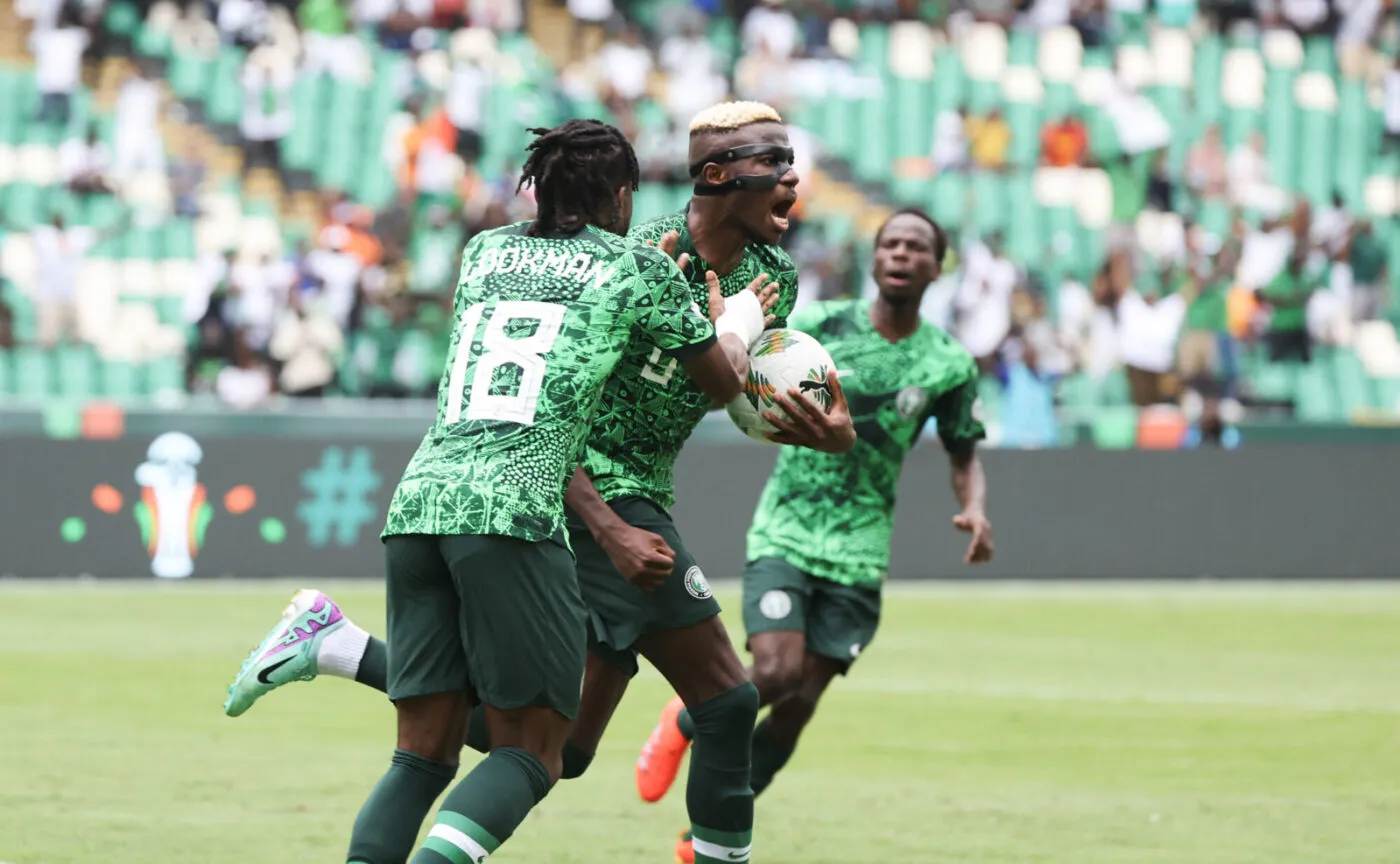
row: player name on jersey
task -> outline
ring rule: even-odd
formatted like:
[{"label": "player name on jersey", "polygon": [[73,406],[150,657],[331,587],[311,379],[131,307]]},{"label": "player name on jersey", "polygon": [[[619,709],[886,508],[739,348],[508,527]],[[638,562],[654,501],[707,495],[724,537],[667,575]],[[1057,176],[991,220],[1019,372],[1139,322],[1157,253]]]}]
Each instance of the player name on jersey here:
[{"label": "player name on jersey", "polygon": [[488,249],[474,260],[469,260],[470,272],[461,273],[462,281],[473,281],[496,275],[520,274],[530,276],[551,276],[562,279],[572,279],[581,283],[591,283],[595,286],[601,285],[613,274],[614,268],[585,251],[575,252],[566,248],[530,249],[508,247],[501,249]]}]

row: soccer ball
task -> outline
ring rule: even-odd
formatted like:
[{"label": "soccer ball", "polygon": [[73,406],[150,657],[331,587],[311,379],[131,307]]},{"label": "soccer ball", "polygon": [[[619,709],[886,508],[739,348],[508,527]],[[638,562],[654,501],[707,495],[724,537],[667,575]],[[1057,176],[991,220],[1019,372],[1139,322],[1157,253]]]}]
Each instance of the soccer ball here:
[{"label": "soccer ball", "polygon": [[778,430],[762,416],[764,411],[772,409],[781,415],[782,409],[778,408],[774,397],[796,387],[805,397],[826,411],[830,410],[833,397],[827,378],[834,365],[829,354],[816,339],[800,331],[789,329],[770,329],[763,333],[750,352],[750,368],[744,390],[727,408],[729,415],[738,428],[755,440],[771,443],[764,435]]}]

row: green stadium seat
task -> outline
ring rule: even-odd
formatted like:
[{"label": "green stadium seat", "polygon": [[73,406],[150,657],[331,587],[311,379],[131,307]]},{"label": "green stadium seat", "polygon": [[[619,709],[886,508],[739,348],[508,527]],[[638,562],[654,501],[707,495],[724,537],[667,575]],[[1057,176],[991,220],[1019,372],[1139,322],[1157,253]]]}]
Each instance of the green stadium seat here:
[{"label": "green stadium seat", "polygon": [[29,401],[39,401],[47,398],[53,394],[53,370],[49,353],[41,349],[30,347],[23,347],[12,350],[14,392],[17,397]]},{"label": "green stadium seat", "polygon": [[55,353],[55,361],[57,368],[56,390],[58,395],[77,400],[89,399],[97,390],[95,358],[93,351],[89,346],[65,346],[57,349]]},{"label": "green stadium seat", "polygon": [[11,351],[6,350],[0,350],[0,401],[4,401],[15,392],[14,365]]},{"label": "green stadium seat", "polygon": [[136,398],[142,391],[140,371],[134,364],[123,361],[106,361],[102,368],[102,394],[109,399],[124,401]]},{"label": "green stadium seat", "polygon": [[1138,410],[1131,406],[1103,407],[1094,416],[1091,425],[1092,438],[1096,446],[1106,449],[1131,449],[1136,445],[1138,426]]},{"label": "green stadium seat", "polygon": [[146,391],[157,397],[173,393],[183,393],[185,389],[184,365],[182,359],[171,357],[153,359],[147,366]]}]

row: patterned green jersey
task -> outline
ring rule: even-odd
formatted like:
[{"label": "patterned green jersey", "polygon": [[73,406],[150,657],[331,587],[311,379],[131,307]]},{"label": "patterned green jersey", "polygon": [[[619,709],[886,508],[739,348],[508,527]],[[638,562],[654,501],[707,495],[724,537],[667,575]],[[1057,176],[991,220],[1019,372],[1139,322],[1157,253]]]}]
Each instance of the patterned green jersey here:
[{"label": "patterned green jersey", "polygon": [[439,388],[437,418],[408,465],[392,499],[384,534],[498,534],[536,541],[557,534],[563,521],[563,493],[577,463],[603,384],[634,339],[683,355],[706,349],[716,338],[709,322],[694,311],[683,276],[662,252],[592,227],[570,238],[549,239],[526,236],[527,222],[477,235],[466,247],[453,307],[456,322]]},{"label": "patterned green jersey", "polygon": [[[584,468],[605,501],[631,495],[646,497],[669,509],[673,502],[673,467],[681,447],[713,404],[680,367],[675,357],[665,357],[661,345],[640,343],[631,346],[606,384],[598,412],[588,437]],[[779,327],[784,326],[797,296],[797,270],[790,256],[777,246],[749,245],[737,269],[720,279],[723,296],[737,294],[762,272],[780,284],[780,298],[773,310]],[[704,281],[708,265],[696,252],[686,224],[686,211],[646,221],[629,232],[630,239],[658,242],[670,230],[680,234],[677,256],[684,251],[692,256],[688,272],[692,299],[697,307],[708,312],[708,290]]]},{"label": "patterned green jersey", "polygon": [[859,440],[846,454],[828,454],[790,446],[782,448],[776,466],[762,494],[747,539],[747,558],[780,557],[811,575],[850,585],[881,583],[887,570],[898,479],[902,464],[930,417],[936,420],[939,437],[948,449],[965,448],[986,434],[975,410],[978,378],[973,358],[961,345],[935,326],[924,323],[911,335],[892,345],[876,330],[870,319],[870,301],[844,301],[813,303],[794,315],[789,326],[817,337],[844,375],[841,381]]}]

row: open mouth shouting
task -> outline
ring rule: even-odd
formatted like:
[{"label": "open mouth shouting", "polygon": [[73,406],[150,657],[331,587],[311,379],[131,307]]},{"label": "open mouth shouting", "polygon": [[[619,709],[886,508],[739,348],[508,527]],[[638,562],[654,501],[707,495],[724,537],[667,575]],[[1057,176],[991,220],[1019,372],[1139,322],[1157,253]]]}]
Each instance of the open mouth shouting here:
[{"label": "open mouth shouting", "polygon": [[772,226],[779,234],[787,231],[790,225],[789,215],[796,202],[797,197],[793,196],[777,201],[770,210],[769,218]]}]

